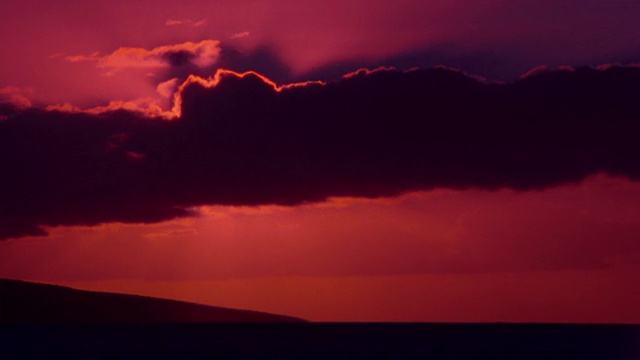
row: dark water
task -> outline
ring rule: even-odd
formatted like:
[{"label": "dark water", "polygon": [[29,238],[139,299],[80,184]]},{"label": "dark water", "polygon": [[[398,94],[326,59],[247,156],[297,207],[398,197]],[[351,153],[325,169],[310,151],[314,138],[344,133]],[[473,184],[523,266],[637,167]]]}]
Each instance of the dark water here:
[{"label": "dark water", "polygon": [[332,359],[336,358],[445,359],[619,359],[640,360],[640,326],[624,325],[552,325],[530,324],[291,324],[191,324],[169,325],[82,325],[0,326],[0,359],[25,358],[56,358],[75,359],[130,358],[269,358]]}]

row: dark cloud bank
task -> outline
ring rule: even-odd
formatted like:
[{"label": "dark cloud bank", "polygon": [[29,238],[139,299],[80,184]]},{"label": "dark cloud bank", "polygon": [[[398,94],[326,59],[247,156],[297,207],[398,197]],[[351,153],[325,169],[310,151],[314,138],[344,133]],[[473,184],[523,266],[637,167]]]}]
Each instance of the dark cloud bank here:
[{"label": "dark cloud bank", "polygon": [[393,71],[361,72],[335,83],[288,88],[279,92],[256,76],[225,76],[217,87],[207,88],[193,83],[183,90],[182,117],[173,121],[146,118],[136,113],[121,111],[92,115],[37,110],[11,111],[5,106],[0,124],[0,239],[45,234],[40,225],[87,225],[108,222],[154,222],[190,214],[189,207],[207,204],[292,204],[321,200],[329,196],[384,196],[437,187],[528,190],[575,182],[599,171],[640,180],[640,105],[640,68],[612,67],[606,70],[583,69],[542,73],[510,84],[485,84],[460,72],[443,69],[419,70],[403,73]]}]

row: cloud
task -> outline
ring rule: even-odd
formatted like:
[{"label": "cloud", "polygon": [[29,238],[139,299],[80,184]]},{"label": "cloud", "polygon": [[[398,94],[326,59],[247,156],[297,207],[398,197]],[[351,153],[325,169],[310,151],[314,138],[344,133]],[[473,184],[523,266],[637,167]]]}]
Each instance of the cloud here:
[{"label": "cloud", "polygon": [[[44,107],[48,111],[54,111],[73,114],[85,114],[97,115],[104,114],[120,110],[123,110],[141,115],[150,118],[159,118],[170,119],[175,118],[175,113],[171,110],[165,110],[157,98],[147,97],[127,101],[119,100],[110,101],[108,104],[85,109],[83,109],[68,103],[51,105]],[[168,91],[165,87],[169,85],[164,84],[160,84],[162,91]]]},{"label": "cloud", "polygon": [[237,39],[244,38],[250,36],[250,32],[249,31],[246,31],[242,32],[236,33],[231,36],[231,39]]},{"label": "cloud", "polygon": [[28,88],[24,88],[13,86],[9,86],[0,88],[0,115],[7,111],[1,109],[8,108],[18,110],[25,109],[31,107],[32,103],[29,97],[33,95],[33,89]]},{"label": "cloud", "polygon": [[98,52],[87,56],[83,55],[66,56],[66,60],[72,62],[95,61],[97,67],[109,71],[120,69],[134,68],[141,69],[158,69],[191,65],[201,68],[206,68],[211,66],[218,61],[220,54],[220,42],[215,40],[204,40],[198,43],[190,42],[160,46],[152,49],[148,49],[133,47],[122,47],[109,54],[101,56]]},{"label": "cloud", "polygon": [[206,19],[202,19],[202,20],[197,21],[192,24],[193,27],[197,27],[204,26],[206,23],[207,22]]},{"label": "cloud", "polygon": [[[182,219],[150,225],[111,224],[91,227],[74,226],[51,229],[51,239],[38,242],[38,246],[16,242],[3,244],[0,254],[0,277],[25,278],[37,274],[59,280],[120,278],[126,276],[151,280],[180,280],[238,278],[265,276],[369,276],[428,273],[506,273],[576,269],[601,270],[612,267],[617,270],[640,270],[640,220],[640,182],[594,175],[578,185],[561,186],[543,191],[517,193],[506,189],[497,192],[441,190],[406,194],[400,197],[377,199],[331,199],[324,203],[294,207],[268,206],[245,207],[225,206],[202,207],[198,218]],[[145,239],[163,239],[162,245]]]},{"label": "cloud", "polygon": [[194,27],[198,27],[202,26],[206,24],[206,19],[203,19],[196,21],[188,19],[183,20],[171,19],[170,19],[165,22],[166,27],[167,26],[176,26],[185,25]]},{"label": "cloud", "polygon": [[639,127],[640,68],[612,66],[603,70],[586,68],[538,73],[510,84],[491,84],[445,68],[400,72],[392,70],[362,71],[336,82],[279,86],[256,73],[239,74],[220,70],[211,80],[193,76],[180,86],[176,99],[176,119],[149,118],[124,106],[95,113],[48,111],[29,109],[11,114],[0,125],[0,164],[4,170],[0,190],[0,220],[5,238],[42,232],[41,226],[86,225],[113,222],[154,222],[194,214],[193,207],[207,205],[301,204],[338,196],[365,197],[391,196],[407,192],[441,187],[459,189],[477,188],[490,190],[508,188],[524,191],[577,182],[592,174],[605,173],[640,180],[640,144],[636,139]]},{"label": "cloud", "polygon": [[[230,69],[238,72],[255,71],[262,73],[279,82],[292,82],[291,71],[274,49],[264,46],[259,46],[247,49],[229,45],[223,45],[221,41],[210,39],[197,42],[189,42],[165,45],[149,49],[141,47],[121,47],[105,55],[95,52],[88,55],[70,55],[63,58],[68,62],[77,64],[84,63],[94,63],[101,75],[108,77],[118,76],[122,79],[130,79],[136,76],[138,81],[152,83],[155,89],[159,85],[175,78],[183,81],[190,75],[209,76],[219,69]],[[242,36],[247,36],[242,33],[235,35]],[[143,96],[151,96],[150,93]]]},{"label": "cloud", "polygon": [[94,61],[98,61],[103,57],[101,57],[99,52],[95,52],[89,55],[74,55],[66,56],[65,59],[66,60],[73,63],[86,62]]},{"label": "cloud", "polygon": [[536,67],[523,74],[518,78],[522,80],[523,80],[534,76],[542,74],[549,71],[549,67],[545,65],[541,65],[541,66]]},{"label": "cloud", "polygon": [[179,80],[178,78],[175,78],[168,80],[159,84],[156,89],[157,92],[161,97],[166,98],[171,98],[174,94],[179,85]]}]

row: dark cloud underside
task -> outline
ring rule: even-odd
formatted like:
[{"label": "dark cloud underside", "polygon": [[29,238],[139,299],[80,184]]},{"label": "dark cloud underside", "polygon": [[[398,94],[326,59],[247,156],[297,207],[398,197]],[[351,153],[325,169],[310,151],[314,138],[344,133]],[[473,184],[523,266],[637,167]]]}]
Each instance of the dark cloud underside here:
[{"label": "dark cloud underside", "polygon": [[421,70],[404,73],[393,71],[363,72],[335,83],[288,88],[279,92],[256,76],[226,75],[217,87],[206,88],[194,82],[183,90],[182,117],[172,122],[145,118],[125,110],[96,115],[27,110],[13,113],[0,122],[0,230],[0,239],[41,234],[40,225],[87,225],[108,222],[154,222],[191,214],[189,207],[208,204],[296,204],[324,199],[329,196],[385,196],[437,187],[530,190],[578,181],[589,175],[600,172],[640,179],[640,142],[636,141],[640,124],[640,68],[613,67],[606,70],[584,69],[543,73],[507,85],[485,84],[461,73],[444,69]]}]

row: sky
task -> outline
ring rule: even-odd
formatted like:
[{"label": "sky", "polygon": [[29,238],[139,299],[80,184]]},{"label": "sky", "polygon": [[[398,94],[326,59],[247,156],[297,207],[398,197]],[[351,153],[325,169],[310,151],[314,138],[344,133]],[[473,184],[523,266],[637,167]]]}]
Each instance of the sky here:
[{"label": "sky", "polygon": [[0,236],[0,277],[64,284],[85,289],[131,293],[294,315],[315,321],[392,321],[640,323],[640,296],[635,285],[640,279],[640,150],[635,134],[640,130],[640,66],[640,6],[636,1],[620,0],[318,1],[70,1],[9,0],[1,2],[0,43]]}]

